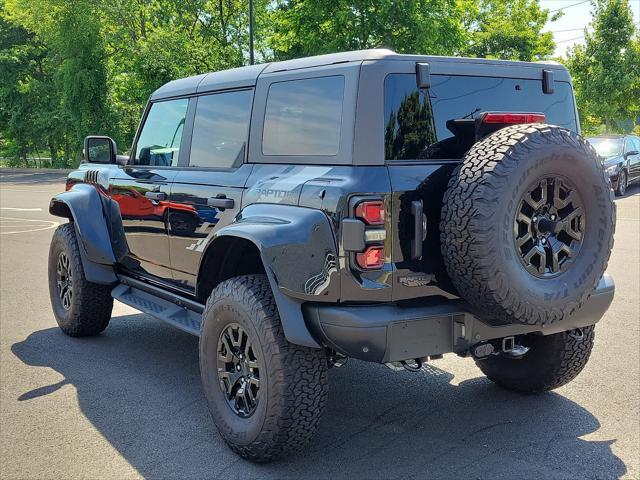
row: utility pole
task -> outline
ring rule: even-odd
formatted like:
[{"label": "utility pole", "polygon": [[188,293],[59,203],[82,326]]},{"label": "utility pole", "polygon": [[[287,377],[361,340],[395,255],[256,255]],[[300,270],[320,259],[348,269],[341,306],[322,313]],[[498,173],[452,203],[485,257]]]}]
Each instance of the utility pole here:
[{"label": "utility pole", "polygon": [[253,21],[253,0],[249,0],[249,57],[250,65],[254,65],[254,44]]}]

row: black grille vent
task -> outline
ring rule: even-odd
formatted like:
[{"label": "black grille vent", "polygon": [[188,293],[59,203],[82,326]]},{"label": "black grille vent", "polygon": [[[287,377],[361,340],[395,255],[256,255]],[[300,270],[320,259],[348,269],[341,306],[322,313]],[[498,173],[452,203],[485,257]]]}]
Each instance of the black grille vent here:
[{"label": "black grille vent", "polygon": [[98,170],[87,170],[85,173],[85,183],[94,184],[98,184],[99,182],[99,175],[100,171]]}]

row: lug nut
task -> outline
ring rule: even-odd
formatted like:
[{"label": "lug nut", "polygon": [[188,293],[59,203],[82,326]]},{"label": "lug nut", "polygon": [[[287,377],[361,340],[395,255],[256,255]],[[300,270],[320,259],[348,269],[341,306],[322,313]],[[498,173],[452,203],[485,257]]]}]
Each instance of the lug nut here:
[{"label": "lug nut", "polygon": [[536,222],[538,218],[536,217],[538,216],[534,216],[532,219],[533,222]]},{"label": "lug nut", "polygon": [[543,244],[546,244],[547,241],[546,238],[543,237],[541,240],[542,245]]},{"label": "lug nut", "polygon": [[555,214],[552,214],[550,218],[552,221],[555,221],[557,217],[556,216]]}]

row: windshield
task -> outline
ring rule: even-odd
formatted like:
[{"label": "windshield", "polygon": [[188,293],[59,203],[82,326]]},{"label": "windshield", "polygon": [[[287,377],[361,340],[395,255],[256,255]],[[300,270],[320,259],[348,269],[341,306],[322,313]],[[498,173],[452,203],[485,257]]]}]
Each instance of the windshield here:
[{"label": "windshield", "polygon": [[587,139],[589,143],[593,146],[598,154],[602,157],[607,158],[622,155],[623,147],[623,138],[608,138],[596,137]]}]

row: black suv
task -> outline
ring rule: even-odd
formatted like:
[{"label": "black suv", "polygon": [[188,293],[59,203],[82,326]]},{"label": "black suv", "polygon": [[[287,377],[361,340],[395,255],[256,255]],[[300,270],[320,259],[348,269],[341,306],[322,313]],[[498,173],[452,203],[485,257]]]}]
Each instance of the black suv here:
[{"label": "black suv", "polygon": [[314,57],[211,73],[170,82],[152,94],[128,159],[121,159],[111,138],[90,136],[85,139],[85,163],[68,177],[67,191],[51,199],[50,213],[70,220],[56,231],[50,247],[49,280],[52,306],[61,329],[70,336],[96,335],[108,326],[114,298],[199,337],[201,374],[207,401],[221,435],[232,449],[245,458],[264,462],[303,446],[314,433],[328,396],[328,369],[349,357],[413,371],[449,352],[473,358],[488,377],[505,388],[525,392],[547,391],[571,381],[585,366],[594,341],[594,328],[612,301],[615,286],[605,271],[612,246],[615,216],[612,192],[599,157],[580,135],[570,75],[561,65],[393,54],[387,50],[369,50]]},{"label": "black suv", "polygon": [[603,135],[586,138],[587,140],[594,148],[603,161],[606,171],[616,195],[622,196],[626,193],[627,187],[633,183],[640,181],[640,137],[632,135],[617,135]]}]

